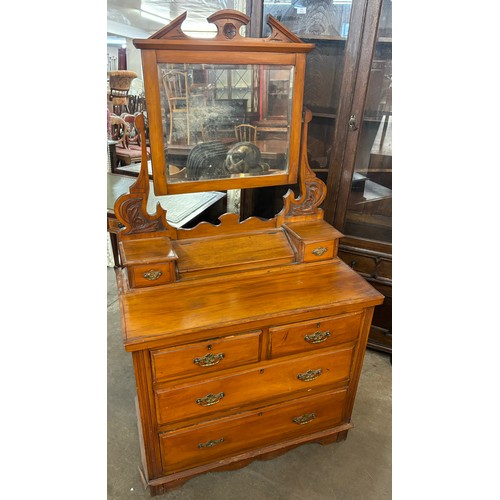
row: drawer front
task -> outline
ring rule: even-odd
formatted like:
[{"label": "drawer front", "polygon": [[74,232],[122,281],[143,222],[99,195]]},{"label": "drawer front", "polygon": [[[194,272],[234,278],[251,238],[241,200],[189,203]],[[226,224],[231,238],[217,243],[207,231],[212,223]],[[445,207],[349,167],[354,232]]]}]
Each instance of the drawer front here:
[{"label": "drawer front", "polygon": [[336,251],[337,241],[325,241],[327,242],[313,243],[309,243],[304,245],[304,262],[309,262],[325,260],[331,259],[336,255]]},{"label": "drawer front", "polygon": [[187,345],[151,351],[153,377],[155,382],[196,375],[209,374],[220,370],[258,361],[261,329],[250,333],[228,336]]},{"label": "drawer front", "polygon": [[377,267],[376,275],[383,278],[392,279],[392,261],[384,259],[381,259]]},{"label": "drawer front", "polygon": [[240,414],[236,417],[228,417],[177,431],[159,434],[163,469],[165,474],[179,471],[201,465],[259,447],[288,439],[302,436],[330,428],[342,423],[346,398],[346,389],[325,393]]},{"label": "drawer front", "polygon": [[348,314],[319,319],[315,321],[304,322],[272,328],[270,328],[271,348],[271,357],[278,357],[301,352],[305,352],[332,346],[343,342],[352,341],[357,339],[360,327],[362,314],[361,311],[353,314]]},{"label": "drawer front", "polygon": [[343,250],[339,250],[339,257],[354,270],[359,273],[369,276],[375,275],[376,263],[376,259],[372,257],[355,253],[347,252]]},{"label": "drawer front", "polygon": [[155,390],[158,423],[162,425],[192,418],[205,418],[217,412],[250,405],[298,391],[322,388],[349,379],[354,346],[350,346],[340,350],[323,352],[311,356],[296,358],[292,360],[259,363],[255,368],[238,371],[232,370],[230,374],[220,375],[202,382],[180,385]]},{"label": "drawer front", "polygon": [[171,282],[175,279],[175,271],[172,264],[164,263],[156,263],[158,264],[137,265],[128,267],[130,286],[133,287],[146,287],[155,286]]}]

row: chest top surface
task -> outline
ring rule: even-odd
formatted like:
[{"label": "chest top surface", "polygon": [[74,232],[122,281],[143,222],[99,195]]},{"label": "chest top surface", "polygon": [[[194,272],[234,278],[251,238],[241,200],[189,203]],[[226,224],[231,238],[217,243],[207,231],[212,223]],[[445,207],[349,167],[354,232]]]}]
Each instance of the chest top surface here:
[{"label": "chest top surface", "polygon": [[277,323],[286,321],[287,316],[314,311],[319,315],[334,308],[344,311],[380,304],[382,295],[340,260],[325,263],[294,265],[265,272],[260,271],[244,273],[238,276],[222,276],[202,280],[181,282],[176,284],[139,290],[121,294],[124,328],[124,343],[129,347],[181,334],[188,334],[214,328],[251,325],[255,323],[273,321]]}]

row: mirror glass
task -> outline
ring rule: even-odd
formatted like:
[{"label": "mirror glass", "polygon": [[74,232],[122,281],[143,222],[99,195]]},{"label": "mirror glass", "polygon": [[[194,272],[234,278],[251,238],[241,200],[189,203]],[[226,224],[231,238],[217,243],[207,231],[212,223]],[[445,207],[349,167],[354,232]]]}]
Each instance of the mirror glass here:
[{"label": "mirror glass", "polygon": [[162,116],[163,138],[168,183],[174,183],[253,176],[269,176],[289,173],[289,151],[294,69],[292,65],[183,64],[159,63],[158,71]]}]

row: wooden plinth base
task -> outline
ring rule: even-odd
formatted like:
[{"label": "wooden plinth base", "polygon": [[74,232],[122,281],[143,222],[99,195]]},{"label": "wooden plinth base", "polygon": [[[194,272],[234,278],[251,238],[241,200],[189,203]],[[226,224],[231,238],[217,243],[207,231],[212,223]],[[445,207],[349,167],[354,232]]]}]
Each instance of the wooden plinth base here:
[{"label": "wooden plinth base", "polygon": [[342,441],[347,438],[348,431],[352,428],[352,424],[345,424],[334,429],[319,432],[305,437],[293,439],[265,447],[215,462],[184,471],[148,481],[142,470],[140,469],[141,479],[145,487],[149,486],[151,496],[160,495],[177,488],[193,477],[208,472],[217,472],[222,471],[235,470],[246,466],[255,460],[270,460],[275,458],[298,446],[308,443],[317,443],[324,445]]}]

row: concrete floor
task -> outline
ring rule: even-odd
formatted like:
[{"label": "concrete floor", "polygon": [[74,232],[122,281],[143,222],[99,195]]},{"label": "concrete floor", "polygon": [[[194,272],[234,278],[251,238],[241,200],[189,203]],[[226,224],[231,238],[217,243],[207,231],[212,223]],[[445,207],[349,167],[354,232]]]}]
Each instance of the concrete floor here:
[{"label": "concrete floor", "polygon": [[[350,500],[380,500],[391,499],[392,469],[392,416],[392,401],[391,397],[392,371],[389,355],[368,349],[366,354],[352,418],[354,427],[349,433],[346,441],[329,445],[306,444],[270,461],[255,461],[246,467],[235,471],[209,473],[193,478],[177,489],[155,498],[174,500]],[[108,500],[119,500],[130,498],[150,498],[149,491],[143,488],[138,471],[140,457],[134,404],[135,384],[131,357],[122,346],[120,315],[116,289],[114,270],[108,267]]]}]

